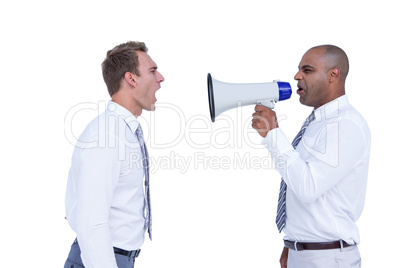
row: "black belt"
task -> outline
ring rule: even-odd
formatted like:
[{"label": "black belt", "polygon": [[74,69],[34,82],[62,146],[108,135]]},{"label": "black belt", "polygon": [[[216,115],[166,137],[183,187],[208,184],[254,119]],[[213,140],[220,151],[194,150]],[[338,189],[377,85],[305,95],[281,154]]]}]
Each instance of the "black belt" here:
[{"label": "black belt", "polygon": [[285,247],[289,248],[290,249],[298,251],[305,250],[320,250],[333,249],[344,248],[355,245],[355,244],[351,245],[347,244],[344,240],[338,241],[329,242],[311,243],[298,242],[292,241],[284,240]]},{"label": "black belt", "polygon": [[135,258],[137,258],[139,256],[141,249],[131,251],[127,251],[119,248],[114,247],[113,250],[114,248],[114,253],[117,254],[126,256],[130,257],[131,255]]},{"label": "black belt", "polygon": [[[116,254],[127,256],[129,257],[132,254],[133,257],[136,258],[139,256],[141,249],[131,251],[127,251],[119,248],[113,247],[115,255]],[[75,243],[79,244],[78,243],[77,237],[74,241],[74,245]]]}]

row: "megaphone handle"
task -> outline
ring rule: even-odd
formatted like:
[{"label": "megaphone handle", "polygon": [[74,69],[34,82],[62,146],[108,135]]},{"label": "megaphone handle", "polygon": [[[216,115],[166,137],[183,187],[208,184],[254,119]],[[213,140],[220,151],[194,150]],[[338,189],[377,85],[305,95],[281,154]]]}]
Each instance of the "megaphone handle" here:
[{"label": "megaphone handle", "polygon": [[259,105],[262,105],[270,109],[273,109],[275,106],[275,101],[273,99],[271,100],[257,101],[258,106]]}]

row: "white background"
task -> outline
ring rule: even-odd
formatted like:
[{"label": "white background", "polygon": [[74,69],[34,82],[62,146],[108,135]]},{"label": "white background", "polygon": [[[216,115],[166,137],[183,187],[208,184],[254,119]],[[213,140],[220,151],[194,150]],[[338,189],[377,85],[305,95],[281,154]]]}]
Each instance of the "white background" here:
[{"label": "white background", "polygon": [[[243,1],[161,1],[24,1],[3,1],[0,5],[1,52],[0,83],[2,102],[0,108],[1,124],[0,139],[1,143],[0,194],[2,261],[10,260],[8,267],[62,267],[75,235],[64,218],[64,194],[73,146],[73,137],[78,136],[88,122],[104,109],[102,105],[109,99],[102,77],[100,65],[109,49],[128,40],[144,41],[149,46],[149,53],[166,79],[157,95],[159,108],[152,114],[146,111],[140,119],[144,126],[150,153],[155,161],[181,157],[190,160],[190,166],[184,172],[175,161],[152,167],[152,188],[154,241],[146,241],[135,267],[279,267],[278,261],[282,248],[282,235],[278,234],[274,222],[280,177],[269,163],[266,150],[258,145],[261,139],[250,130],[249,121],[253,106],[229,111],[221,118],[233,119],[233,131],[229,131],[224,119],[211,124],[209,117],[206,77],[209,71],[216,79],[228,82],[269,82],[276,79],[289,82],[296,88],[293,78],[302,55],[312,46],[328,43],[338,45],[348,53],[351,67],[346,87],[350,102],[364,115],[372,130],[372,149],[365,211],[358,222],[361,234],[360,249],[364,267],[396,267],[399,259],[401,238],[400,195],[400,134],[396,131],[400,122],[401,96],[400,76],[402,39],[400,33],[402,23],[400,5],[395,1],[259,1],[255,0]],[[275,109],[281,118],[280,125],[292,140],[311,109],[300,104],[295,92],[290,100],[278,103]],[[242,167],[236,166],[235,157],[249,157],[250,163]]]}]

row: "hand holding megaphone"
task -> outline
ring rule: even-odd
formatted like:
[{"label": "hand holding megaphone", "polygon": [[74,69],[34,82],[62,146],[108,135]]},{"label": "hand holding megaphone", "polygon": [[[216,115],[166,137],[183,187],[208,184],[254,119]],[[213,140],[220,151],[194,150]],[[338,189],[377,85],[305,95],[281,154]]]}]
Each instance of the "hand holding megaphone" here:
[{"label": "hand holding megaphone", "polygon": [[293,92],[289,83],[276,81],[267,83],[228,83],[222,82],[213,78],[209,72],[207,78],[208,86],[208,92],[210,113],[212,122],[215,122],[215,117],[227,110],[241,106],[260,104],[271,109],[273,109],[277,101],[288,100]]},{"label": "hand holding megaphone", "polygon": [[256,105],[255,109],[255,113],[253,113],[252,126],[263,138],[265,138],[268,132],[273,129],[279,127],[276,114],[275,111],[271,110],[271,108],[260,105]]}]

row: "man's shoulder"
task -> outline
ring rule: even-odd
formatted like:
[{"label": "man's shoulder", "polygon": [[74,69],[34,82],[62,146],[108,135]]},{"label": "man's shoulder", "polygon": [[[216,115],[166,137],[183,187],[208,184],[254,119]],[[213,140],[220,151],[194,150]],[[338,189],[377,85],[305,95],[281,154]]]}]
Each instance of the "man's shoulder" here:
[{"label": "man's shoulder", "polygon": [[369,126],[367,122],[360,112],[351,105],[349,105],[340,110],[339,121],[340,125],[341,126],[339,127],[347,131],[343,133],[347,133],[351,134],[354,133],[358,135],[369,142],[371,138],[371,134]]},{"label": "man's shoulder", "polygon": [[77,141],[77,146],[83,148],[88,148],[88,144],[90,148],[94,148],[93,144],[97,144],[100,142],[104,142],[107,140],[111,141],[111,136],[114,138],[119,131],[117,130],[119,123],[119,118],[115,115],[117,114],[104,112],[99,115],[90,121],[82,132]]},{"label": "man's shoulder", "polygon": [[365,119],[361,113],[354,107],[350,104],[349,104],[344,107],[344,108],[340,110],[340,119],[343,120],[349,120],[355,123],[356,124],[363,126],[364,125],[368,127],[367,123]]}]

